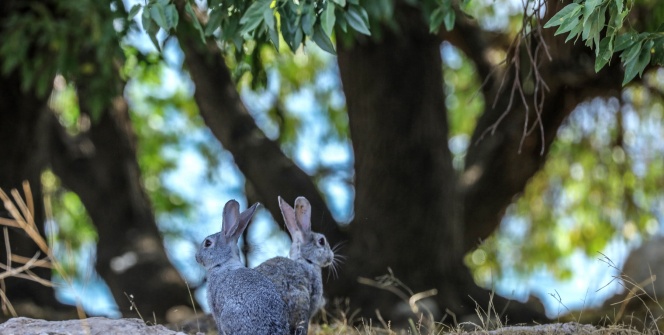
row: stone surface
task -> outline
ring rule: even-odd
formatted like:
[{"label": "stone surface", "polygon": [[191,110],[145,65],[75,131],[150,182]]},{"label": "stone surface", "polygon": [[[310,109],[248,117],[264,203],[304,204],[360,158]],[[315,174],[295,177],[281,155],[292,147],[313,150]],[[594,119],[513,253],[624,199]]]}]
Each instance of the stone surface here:
[{"label": "stone surface", "polygon": [[139,319],[112,319],[101,317],[93,317],[81,320],[49,321],[20,317],[11,319],[0,325],[0,335],[91,335],[114,334],[131,334],[154,335],[183,335],[184,333],[174,331],[160,325],[152,326],[147,325]]},{"label": "stone surface", "polygon": [[568,323],[559,323],[529,326],[507,326],[494,330],[488,331],[482,330],[460,333],[465,334],[506,335],[574,335],[578,334],[581,335],[585,334],[590,335],[601,334],[612,333],[609,329],[604,330],[599,330],[595,327],[591,325],[585,325],[574,322]]}]

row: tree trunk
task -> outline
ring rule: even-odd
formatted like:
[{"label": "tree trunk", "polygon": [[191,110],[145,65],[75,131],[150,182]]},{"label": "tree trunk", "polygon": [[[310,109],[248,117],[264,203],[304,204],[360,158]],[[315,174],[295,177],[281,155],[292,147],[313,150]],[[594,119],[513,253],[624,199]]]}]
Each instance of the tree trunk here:
[{"label": "tree trunk", "polygon": [[[434,289],[454,287],[451,283],[459,271],[465,271],[462,266],[462,241],[458,238],[462,233],[454,197],[455,175],[451,162],[451,154],[447,145],[448,129],[444,99],[439,37],[429,34],[427,27],[419,20],[420,13],[405,7],[399,9],[401,28],[398,33],[386,32],[380,41],[360,41],[347,48],[340,48],[338,61],[348,109],[350,130],[355,156],[355,217],[351,227],[351,241],[348,252],[349,260],[342,272],[342,278],[332,285],[331,295],[347,295],[368,314],[378,307],[384,316],[393,320],[403,320],[404,315],[398,309],[402,307],[397,296],[385,289],[358,285],[356,276],[373,278],[386,274],[390,268],[396,277],[416,293]],[[440,290],[438,295],[448,298],[442,307],[457,308],[462,302],[454,295]],[[438,319],[442,314],[440,308],[433,314]]]}]

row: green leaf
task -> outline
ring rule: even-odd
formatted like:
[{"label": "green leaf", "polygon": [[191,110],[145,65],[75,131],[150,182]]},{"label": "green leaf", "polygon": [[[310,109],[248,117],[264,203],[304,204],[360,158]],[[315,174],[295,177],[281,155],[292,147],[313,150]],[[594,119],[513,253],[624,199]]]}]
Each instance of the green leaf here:
[{"label": "green leaf", "polygon": [[578,37],[584,27],[583,24],[578,24],[571,30],[568,36],[565,41],[566,42],[570,41],[570,40],[575,38]]},{"label": "green leaf", "polygon": [[602,0],[586,0],[583,10],[583,24],[585,25],[589,19],[590,19],[597,8],[602,2]]},{"label": "green leaf", "polygon": [[[625,70],[624,79],[622,83],[623,86],[630,82],[637,74],[642,75],[643,71],[650,61],[651,57],[651,49],[654,44],[654,41],[650,40],[647,43],[639,42],[629,49],[628,53],[633,53],[633,49],[637,49],[636,56],[628,59],[624,61],[625,66]],[[634,47],[639,46],[639,49]]]},{"label": "green leaf", "polygon": [[326,7],[321,16],[321,24],[323,31],[328,35],[326,36],[331,36],[333,32],[335,21],[335,5],[330,1],[328,1]]},{"label": "green leaf", "polygon": [[223,15],[223,11],[221,7],[216,7],[210,11],[204,32],[206,36],[210,36],[214,34],[214,33],[221,25]]},{"label": "green leaf", "polygon": [[268,33],[270,40],[273,44],[276,50],[279,51],[279,46],[280,42],[279,35],[276,28],[276,24],[268,27]]},{"label": "green leaf", "polygon": [[174,29],[176,28],[179,22],[179,15],[176,8],[174,4],[170,4],[165,7],[166,21],[169,28],[166,30]]},{"label": "green leaf", "polygon": [[615,43],[614,52],[618,52],[626,49],[632,45],[636,40],[636,34],[632,32],[629,32],[624,34],[616,36]]},{"label": "green leaf", "polygon": [[595,71],[598,72],[609,62],[612,56],[613,52],[612,47],[613,49],[613,43],[612,38],[606,37],[599,43],[599,47],[597,49],[597,53],[595,65]]},{"label": "green leaf", "polygon": [[312,38],[313,41],[322,49],[336,56],[336,52],[334,48],[334,45],[328,36],[318,24],[314,28],[314,32]]},{"label": "green leaf", "polygon": [[301,26],[304,34],[308,36],[312,36],[314,32],[314,25],[316,18],[313,5],[303,5],[303,11],[301,19]]},{"label": "green leaf", "polygon": [[135,4],[130,10],[128,15],[128,19],[130,20],[134,19],[134,18],[142,8],[142,5],[140,4]]},{"label": "green leaf", "polygon": [[337,4],[341,7],[342,7],[342,8],[346,6],[346,0],[333,0],[331,1]]},{"label": "green leaf", "polygon": [[609,21],[607,27],[606,36],[613,36],[619,31],[623,24],[624,17],[622,13],[618,11],[615,5],[611,5],[613,6],[609,6]]},{"label": "green leaf", "polygon": [[350,5],[346,13],[346,18],[348,23],[352,28],[361,33],[370,36],[371,34],[368,27],[368,15],[365,10],[361,7],[356,5]]},{"label": "green leaf", "polygon": [[636,42],[632,44],[629,48],[622,52],[620,57],[625,64],[637,58],[641,49],[643,42],[642,40],[637,40]]},{"label": "green leaf", "polygon": [[336,18],[337,24],[345,34],[347,31],[347,23],[345,11],[344,13],[342,10]]},{"label": "green leaf", "polygon": [[606,6],[603,6],[597,11],[596,16],[597,16],[593,22],[593,29],[591,37],[592,37],[594,44],[595,47],[599,47],[598,46],[600,42],[600,33],[604,27],[606,17],[605,13],[607,8]]},{"label": "green leaf", "polygon": [[256,29],[264,19],[264,12],[267,10],[272,10],[268,7],[270,7],[271,0],[258,0],[251,5],[244,14],[240,20],[240,24],[242,25],[241,34],[250,32]]},{"label": "green leaf", "polygon": [[639,55],[636,65],[636,70],[638,70],[639,76],[642,76],[644,70],[646,66],[650,64],[651,59],[653,50],[654,42],[653,40],[649,40],[645,43],[644,43]]},{"label": "green leaf", "polygon": [[165,7],[158,3],[156,3],[150,6],[149,7],[149,12],[150,16],[155,23],[160,27],[166,31],[168,31],[170,27],[169,26],[167,22]]},{"label": "green leaf", "polygon": [[447,31],[451,31],[453,29],[455,21],[455,12],[450,7],[450,10],[446,11],[444,18],[444,24]]},{"label": "green leaf", "polygon": [[304,37],[303,30],[298,27],[295,31],[294,37],[293,38],[291,42],[291,48],[294,53],[301,44],[302,44]]},{"label": "green leaf", "polygon": [[273,9],[268,6],[267,10],[264,10],[263,13],[263,19],[267,27],[275,27],[276,22]]},{"label": "green leaf", "polygon": [[151,16],[150,10],[144,10],[142,16],[142,22],[143,28],[158,51],[162,51],[161,50],[159,43],[156,36],[159,30],[159,26],[155,22]]},{"label": "green leaf", "polygon": [[437,8],[433,10],[431,14],[429,19],[430,23],[429,22],[430,33],[432,33],[437,32],[445,17],[444,11],[442,7],[437,7]]},{"label": "green leaf", "polygon": [[559,27],[556,31],[554,35],[556,36],[570,31],[576,27],[576,26],[581,24],[579,18],[577,17],[573,17],[564,21]]},{"label": "green leaf", "polygon": [[547,28],[560,25],[567,19],[574,16],[581,11],[584,6],[577,3],[571,3],[563,8],[550,19],[544,26],[544,28]]},{"label": "green leaf", "polygon": [[221,0],[208,0],[207,2],[208,8],[213,9],[217,7],[221,4]]},{"label": "green leaf", "polygon": [[198,20],[194,10],[191,5],[189,1],[186,1],[185,8],[185,12],[191,17],[193,24],[195,28],[199,33],[202,42],[205,43],[205,34],[203,29],[199,21]]},{"label": "green leaf", "polygon": [[616,7],[618,12],[621,13],[623,10],[623,0],[614,0],[614,3]]}]

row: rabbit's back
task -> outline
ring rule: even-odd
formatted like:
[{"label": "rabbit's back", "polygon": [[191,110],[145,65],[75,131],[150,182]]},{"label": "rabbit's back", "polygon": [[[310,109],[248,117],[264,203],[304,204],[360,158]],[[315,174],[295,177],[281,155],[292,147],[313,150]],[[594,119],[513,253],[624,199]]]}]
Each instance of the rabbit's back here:
[{"label": "rabbit's back", "polygon": [[322,290],[318,291],[315,284],[316,279],[310,268],[299,262],[283,257],[275,257],[264,262],[255,269],[259,272],[262,273],[272,281],[277,287],[287,305],[291,329],[291,333],[298,333],[296,329],[307,329],[308,322],[316,308],[317,300],[314,296],[318,295],[322,295]]},{"label": "rabbit's back", "polygon": [[230,335],[280,335],[289,333],[289,328],[287,307],[275,284],[259,272],[244,267],[236,270],[215,273],[213,272],[208,275],[209,287],[208,298],[211,308],[218,321],[219,333]]}]

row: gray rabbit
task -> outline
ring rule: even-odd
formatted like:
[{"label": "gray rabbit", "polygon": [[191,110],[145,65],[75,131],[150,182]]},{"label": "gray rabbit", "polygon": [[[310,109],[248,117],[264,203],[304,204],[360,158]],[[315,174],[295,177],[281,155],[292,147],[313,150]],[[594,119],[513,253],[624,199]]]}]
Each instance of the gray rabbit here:
[{"label": "gray rabbit", "polygon": [[196,254],[196,261],[206,268],[208,281],[208,301],[210,306],[220,334],[227,335],[251,335],[262,334],[267,335],[288,334],[289,328],[287,307],[275,284],[262,274],[252,269],[248,269],[242,264],[237,243],[239,238],[247,226],[259,204],[255,204],[240,214],[239,205],[235,200],[231,200],[226,203],[223,212],[222,231],[206,237]]},{"label": "gray rabbit", "polygon": [[311,231],[311,205],[305,197],[298,197],[295,201],[295,210],[280,197],[278,197],[280,207],[288,230],[292,238],[292,243],[290,251],[290,258],[278,257],[270,259],[258,266],[256,270],[264,274],[276,285],[288,307],[290,327],[290,334],[301,335],[307,335],[310,318],[320,309],[324,306],[322,278],[321,268],[333,264],[334,255],[324,235]]}]

